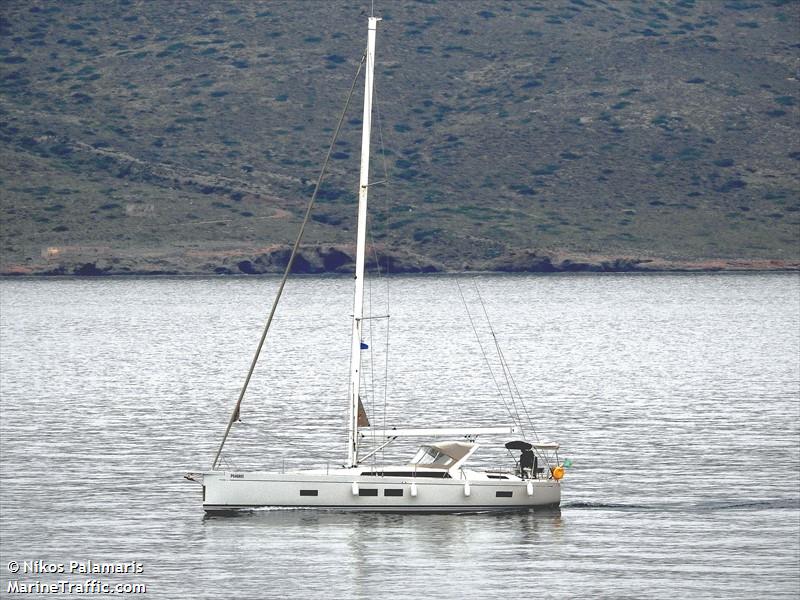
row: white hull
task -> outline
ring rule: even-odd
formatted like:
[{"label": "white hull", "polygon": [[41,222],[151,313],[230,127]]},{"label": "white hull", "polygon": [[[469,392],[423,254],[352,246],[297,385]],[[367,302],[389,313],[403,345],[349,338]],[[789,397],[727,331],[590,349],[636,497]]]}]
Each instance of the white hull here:
[{"label": "white hull", "polygon": [[[330,472],[325,470],[283,473],[218,471],[223,447],[233,425],[239,420],[241,404],[298,248],[325,170],[323,166],[257,350],[209,472],[185,476],[203,484],[203,508],[207,513],[266,507],[401,512],[466,512],[559,506],[561,495],[559,482],[565,470],[558,462],[558,444],[550,442],[527,443],[520,423],[499,427],[472,427],[421,429],[371,429],[361,403],[362,377],[362,348],[369,347],[363,342],[364,292],[370,140],[376,29],[379,18],[369,16],[367,49],[364,55],[365,83],[353,306],[349,389],[347,466]],[[523,434],[505,444],[506,449],[521,452],[513,470],[484,472],[466,469],[467,460],[478,447],[475,441],[477,435],[489,434],[508,435]],[[399,437],[420,436],[446,436],[451,439],[422,445],[409,463],[371,470],[366,461]],[[344,117],[343,112],[325,161],[326,166]],[[555,464],[548,456],[555,451]]]},{"label": "white hull", "polygon": [[451,479],[398,476],[362,476],[356,470],[340,469],[338,473],[315,471],[281,473],[255,472],[242,473],[215,471],[203,474],[203,507],[206,512],[219,512],[266,507],[285,508],[331,509],[352,511],[419,512],[463,512],[559,506],[560,500],[560,483],[552,479],[523,480],[512,476],[505,480],[491,479],[480,473],[478,479]]}]

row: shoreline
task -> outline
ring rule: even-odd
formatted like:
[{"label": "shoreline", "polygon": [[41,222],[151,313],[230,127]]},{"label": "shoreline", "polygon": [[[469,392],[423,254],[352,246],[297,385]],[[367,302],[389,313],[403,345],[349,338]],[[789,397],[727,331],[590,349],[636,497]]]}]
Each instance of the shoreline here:
[{"label": "shoreline", "polygon": [[[460,265],[444,264],[426,257],[390,255],[378,256],[367,265],[369,270],[393,274],[512,274],[533,273],[546,274],[569,273],[688,273],[751,272],[800,272],[800,259],[754,259],[732,258],[675,259],[557,253],[526,252],[512,253],[492,260],[466,261]],[[9,264],[0,266],[0,278],[55,277],[188,277],[281,275],[284,271],[289,258],[287,252],[274,252],[268,255],[252,256],[206,256],[204,261],[193,261],[187,256],[158,257],[92,258],[76,257],[65,260],[41,261],[34,264]],[[352,275],[352,262],[349,255],[340,248],[315,248],[303,250],[297,257],[292,273],[298,275]],[[337,256],[335,261],[329,260],[332,255]]]}]

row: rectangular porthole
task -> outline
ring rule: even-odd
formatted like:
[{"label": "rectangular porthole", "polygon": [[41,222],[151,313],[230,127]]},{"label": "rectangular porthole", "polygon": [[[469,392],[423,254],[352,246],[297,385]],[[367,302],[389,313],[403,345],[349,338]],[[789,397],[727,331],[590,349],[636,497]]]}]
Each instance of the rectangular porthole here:
[{"label": "rectangular porthole", "polygon": [[300,492],[300,496],[318,496],[318,490],[305,489],[301,489]]},{"label": "rectangular porthole", "polygon": [[359,496],[377,496],[378,494],[378,489],[359,489]]},{"label": "rectangular porthole", "polygon": [[496,493],[496,497],[512,497],[513,493],[512,491],[497,491]]},{"label": "rectangular porthole", "polygon": [[390,496],[401,497],[405,494],[404,493],[403,489],[384,489],[384,496]]}]

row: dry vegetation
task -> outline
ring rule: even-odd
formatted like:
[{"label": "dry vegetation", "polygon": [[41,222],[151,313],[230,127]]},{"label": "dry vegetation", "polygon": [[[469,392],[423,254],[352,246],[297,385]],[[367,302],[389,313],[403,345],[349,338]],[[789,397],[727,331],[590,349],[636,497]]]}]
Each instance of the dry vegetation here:
[{"label": "dry vegetation", "polygon": [[[390,182],[373,190],[373,257],[400,271],[480,269],[516,270],[694,268],[791,268],[800,264],[798,88],[800,2],[778,0],[493,2],[428,1],[382,2],[377,71],[380,136],[376,127],[373,178]],[[6,0],[0,9],[1,273],[256,273],[281,270],[364,44],[365,13],[352,2],[47,2]],[[306,239],[300,270],[332,271],[349,269],[361,122],[356,97]]]}]

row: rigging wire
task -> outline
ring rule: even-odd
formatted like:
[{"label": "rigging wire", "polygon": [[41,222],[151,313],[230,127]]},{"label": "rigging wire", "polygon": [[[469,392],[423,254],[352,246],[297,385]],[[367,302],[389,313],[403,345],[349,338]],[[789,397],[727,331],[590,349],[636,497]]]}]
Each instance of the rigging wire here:
[{"label": "rigging wire", "polygon": [[505,368],[515,391],[520,404],[522,407],[531,430],[536,440],[539,441],[539,436],[535,429],[526,405],[514,379],[504,355],[497,341],[495,339],[498,354],[500,357],[501,363],[505,365]]},{"label": "rigging wire", "polygon": [[[369,386],[370,414],[375,414],[375,362],[372,318],[367,321],[367,330],[369,342],[368,346],[369,354]],[[372,315],[373,300],[372,291],[372,278],[366,276],[368,303],[368,314]],[[373,446],[376,444],[375,432],[375,428],[371,428],[371,435]],[[376,457],[373,453],[372,458],[372,463],[375,464]],[[374,252],[374,242],[372,242],[373,250]],[[369,233],[369,227],[367,224],[367,230]],[[365,389],[367,386],[367,382],[365,382]]]},{"label": "rigging wire", "polygon": [[504,395],[495,375],[474,323],[461,287],[460,283],[456,277],[455,281],[470,324],[472,328],[484,359],[493,381],[496,387],[501,400],[512,421],[518,424],[518,415],[516,419],[505,399]]},{"label": "rigging wire", "polygon": [[[376,118],[378,129],[378,134],[381,151],[380,151],[383,167],[383,180],[380,182],[387,185],[391,183],[386,158],[386,152],[384,142],[380,106],[377,86],[374,86],[373,90],[374,106],[376,114]],[[390,215],[389,216],[388,206],[385,206],[387,221]],[[388,262],[387,264],[387,275],[388,273]],[[388,229],[388,222],[387,224],[387,231]]]},{"label": "rigging wire", "polygon": [[[378,280],[386,282],[387,306],[386,316],[387,322],[387,342],[385,356],[383,407],[383,428],[385,431],[385,417],[387,397],[388,363],[388,320],[389,316],[388,295],[388,289],[389,285],[388,278],[383,276],[376,245],[369,223],[373,222],[368,214],[367,234],[370,240],[369,246],[374,258]],[[375,384],[376,376],[374,346],[373,321],[376,317],[369,317],[367,321],[369,341],[370,360],[369,364],[370,382],[369,386],[370,392],[371,414],[376,415],[375,404],[377,396],[375,392]],[[368,313],[372,314],[374,304],[373,299],[373,285],[372,278],[367,277]],[[373,426],[371,440],[374,446],[378,445],[375,436],[375,429]],[[377,459],[377,455],[372,453],[373,465]]]},{"label": "rigging wire", "polygon": [[296,239],[294,245],[261,337],[244,383],[220,444],[212,464],[212,471],[216,468],[223,448],[234,422],[239,421],[241,405],[254,370],[259,357],[285,285],[295,261],[302,238],[325,174],[326,169],[332,153],[356,86],[357,81],[367,56],[365,51],[360,61],[343,109],[327,152],[301,226]]},{"label": "rigging wire", "polygon": [[[492,326],[486,307],[479,290],[477,282],[473,281],[474,287],[492,336],[498,356],[506,378],[506,382],[513,401],[514,393],[512,390],[512,383],[513,388],[526,416],[530,428],[537,440],[540,439],[536,431],[522,396],[513,378],[511,371]],[[516,402],[514,405],[516,411]],[[519,418],[518,410],[517,414]]]},{"label": "rigging wire", "polygon": [[[497,352],[503,374],[509,393],[510,400],[518,421],[519,426],[522,430],[522,422],[511,385],[509,380],[507,366],[504,362],[497,338],[494,331],[485,306],[475,281],[473,283],[477,296],[482,308],[487,325],[494,342],[495,348]],[[522,432],[524,438],[524,429]]]},{"label": "rigging wire", "polygon": [[[373,86],[373,105],[375,113],[380,147],[380,153],[383,169],[383,178],[381,182],[388,187],[391,183],[386,157],[387,155],[384,141],[379,94],[379,86]],[[391,314],[390,307],[390,258],[383,252],[386,261],[385,272],[382,274],[376,246],[371,228],[369,231],[378,275],[385,283],[386,313],[387,317]],[[386,431],[386,413],[388,401],[389,361],[390,319],[386,319],[386,338],[384,368],[384,383],[381,426],[382,430]],[[384,236],[390,230],[389,221],[391,214],[388,204],[388,194],[379,196],[382,201],[382,208],[385,216],[384,221]],[[381,461],[385,463],[385,450],[381,448]]]}]

